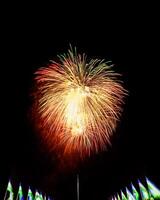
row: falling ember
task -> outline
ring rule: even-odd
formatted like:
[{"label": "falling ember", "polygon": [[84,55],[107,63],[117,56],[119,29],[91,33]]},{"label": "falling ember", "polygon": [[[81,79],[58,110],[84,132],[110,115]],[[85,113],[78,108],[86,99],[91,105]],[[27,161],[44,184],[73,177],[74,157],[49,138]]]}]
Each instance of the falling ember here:
[{"label": "falling ember", "polygon": [[35,94],[38,122],[44,137],[53,147],[57,146],[61,148],[66,152],[79,152],[81,155],[105,149],[110,142],[110,137],[115,129],[118,120],[122,111],[123,98],[126,93],[118,79],[119,74],[112,71],[112,66],[102,60],[98,60],[98,59],[87,61],[85,54],[81,56],[71,49],[68,53],[61,56],[59,56],[59,62],[52,61],[50,65],[39,69],[36,73],[36,92]]}]

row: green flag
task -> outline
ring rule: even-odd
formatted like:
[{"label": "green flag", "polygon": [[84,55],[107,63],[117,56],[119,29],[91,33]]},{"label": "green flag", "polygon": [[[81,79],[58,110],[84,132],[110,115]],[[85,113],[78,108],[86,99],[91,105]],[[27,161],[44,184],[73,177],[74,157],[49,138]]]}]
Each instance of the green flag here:
[{"label": "green flag", "polygon": [[139,186],[142,200],[149,200],[150,196],[149,198],[149,194],[147,190],[144,186],[139,180],[138,182]]},{"label": "green flag", "polygon": [[150,196],[151,197],[155,198],[160,199],[160,190],[150,181],[149,180],[147,177],[146,180],[149,192]]},{"label": "green flag", "polygon": [[135,185],[131,184],[133,196],[134,196],[135,200],[139,200],[140,199],[139,195],[140,196],[138,192],[134,186]]},{"label": "green flag", "polygon": [[12,186],[10,181],[9,180],[7,187],[7,194],[8,192],[7,196],[7,200],[13,200],[14,195]]},{"label": "green flag", "polygon": [[42,194],[39,194],[38,190],[37,192],[36,190],[35,196],[35,200],[43,200]]},{"label": "green flag", "polygon": [[10,181],[9,180],[7,187],[7,191],[12,192],[13,192],[13,189]]},{"label": "green flag", "polygon": [[33,194],[29,186],[27,197],[27,200],[34,200]]},{"label": "green flag", "polygon": [[21,184],[19,185],[18,194],[18,199],[20,200],[24,200],[22,188]]},{"label": "green flag", "polygon": [[41,193],[40,196],[41,200],[43,200],[43,197]]},{"label": "green flag", "polygon": [[118,200],[121,200],[119,194],[117,196]]},{"label": "green flag", "polygon": [[121,194],[122,200],[127,200],[127,198],[121,190]]},{"label": "green flag", "polygon": [[126,190],[128,200],[135,200],[134,196],[132,194],[128,189],[127,187]]}]

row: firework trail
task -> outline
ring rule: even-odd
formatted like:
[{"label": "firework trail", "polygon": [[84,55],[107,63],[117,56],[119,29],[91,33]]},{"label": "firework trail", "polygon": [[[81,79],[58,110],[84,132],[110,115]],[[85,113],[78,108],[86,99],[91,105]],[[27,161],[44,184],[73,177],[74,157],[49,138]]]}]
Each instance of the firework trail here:
[{"label": "firework trail", "polygon": [[89,154],[92,152],[97,152],[106,148],[106,147],[110,142],[110,137],[114,131],[122,111],[123,98],[127,92],[123,88],[121,82],[117,80],[119,75],[112,70],[112,65],[111,65],[103,60],[96,59],[88,61],[85,54],[81,55],[71,48],[67,54],[60,55],[58,62],[53,61],[46,67],[42,67],[35,73],[36,89],[35,95],[36,103],[36,111],[38,118],[38,125],[41,130],[43,137],[51,146],[62,148],[65,153],[77,152],[81,154]]}]

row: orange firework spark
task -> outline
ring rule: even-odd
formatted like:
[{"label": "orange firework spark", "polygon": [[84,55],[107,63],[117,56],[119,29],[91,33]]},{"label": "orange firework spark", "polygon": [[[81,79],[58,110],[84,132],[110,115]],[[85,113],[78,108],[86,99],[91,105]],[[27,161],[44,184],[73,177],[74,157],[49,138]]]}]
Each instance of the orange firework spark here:
[{"label": "orange firework spark", "polygon": [[114,73],[111,68],[113,67],[103,60],[95,59],[88,62],[85,55],[80,55],[71,49],[67,54],[59,56],[59,63],[53,61],[50,65],[44,68],[40,68],[36,73],[36,84],[37,88],[36,97],[38,101],[37,109],[41,126],[42,132],[45,132],[45,138],[54,146],[62,147],[66,153],[77,152],[81,154],[89,154],[93,151],[99,152],[98,151],[106,148],[106,147],[110,142],[110,137],[115,129],[122,110],[123,98],[126,93],[121,84],[117,79],[118,74]]}]

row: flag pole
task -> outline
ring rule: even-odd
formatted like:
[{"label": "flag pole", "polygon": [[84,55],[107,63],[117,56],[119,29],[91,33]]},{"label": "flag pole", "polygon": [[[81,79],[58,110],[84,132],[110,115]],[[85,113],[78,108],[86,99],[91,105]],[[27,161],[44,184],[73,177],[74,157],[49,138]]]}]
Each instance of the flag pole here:
[{"label": "flag pole", "polygon": [[[19,189],[18,187],[17,197],[16,195],[16,200],[18,200],[19,193]],[[20,185],[21,185],[21,184],[20,183]]]},{"label": "flag pole", "polygon": [[79,200],[79,174],[77,174],[77,200]]},{"label": "flag pole", "polygon": [[[6,200],[7,194],[7,192],[8,184],[5,192],[4,199],[5,200]],[[10,180],[9,179],[9,181],[10,181]]]},{"label": "flag pole", "polygon": [[16,200],[18,200],[19,194],[19,190],[18,188],[17,197],[16,195]]},{"label": "flag pole", "polygon": [[18,195],[17,193],[16,200],[18,200]]},{"label": "flag pole", "polygon": [[7,188],[5,192],[4,200],[6,200],[7,192]]},{"label": "flag pole", "polygon": [[[7,188],[6,188],[5,195],[4,195],[4,200],[6,200],[6,196],[7,196]],[[7,186],[8,187],[8,186]]]}]

